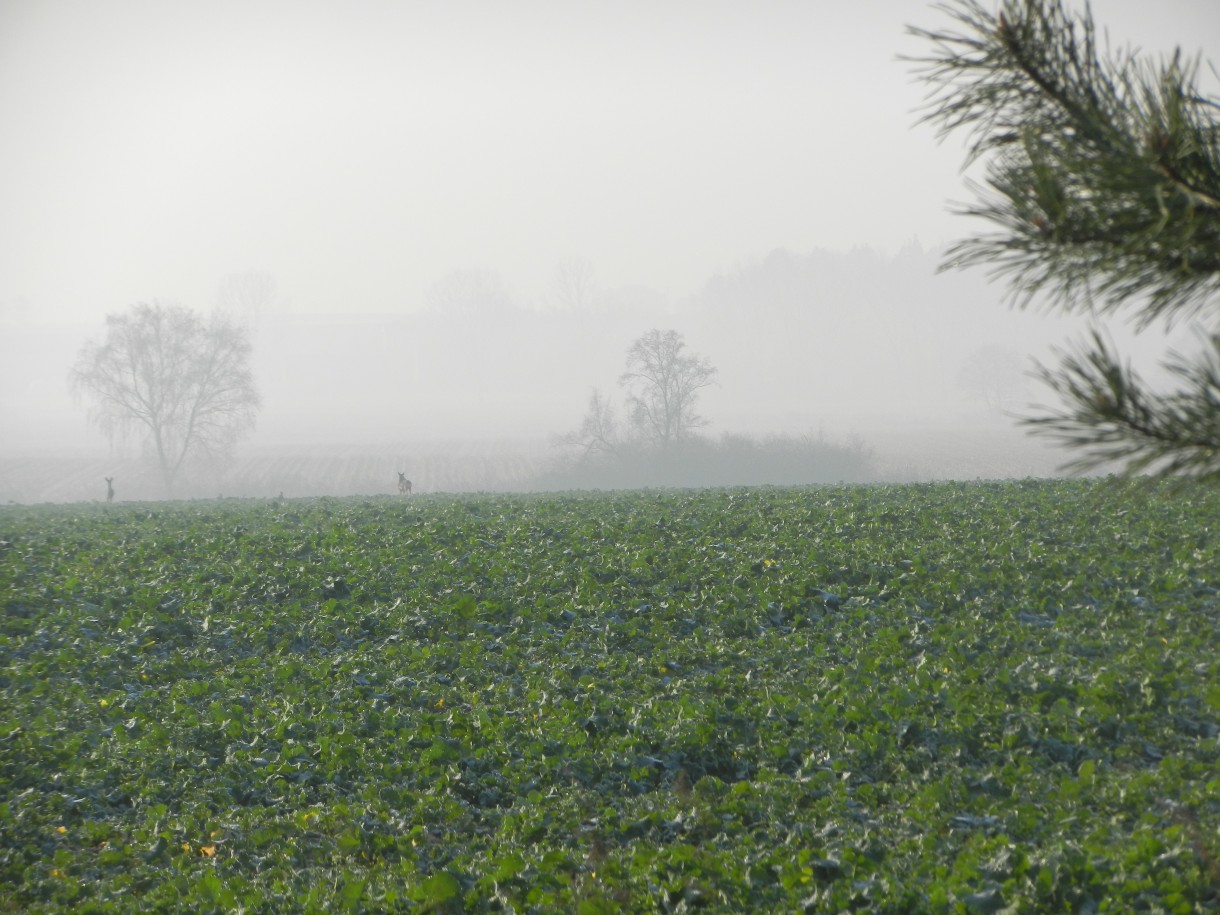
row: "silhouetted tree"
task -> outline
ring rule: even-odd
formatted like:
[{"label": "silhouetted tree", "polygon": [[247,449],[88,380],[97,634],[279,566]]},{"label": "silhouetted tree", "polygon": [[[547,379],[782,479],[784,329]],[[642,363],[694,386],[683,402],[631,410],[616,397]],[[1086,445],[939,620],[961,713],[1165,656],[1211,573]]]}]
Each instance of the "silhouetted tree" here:
[{"label": "silhouetted tree", "polygon": [[595,388],[591,393],[587,411],[578,430],[556,438],[555,445],[573,447],[579,450],[579,459],[583,461],[600,455],[609,456],[617,455],[620,446],[618,427],[613,407],[608,398]]},{"label": "silhouetted tree", "polygon": [[627,370],[620,378],[620,384],[626,389],[633,428],[645,441],[662,449],[666,449],[688,437],[693,430],[707,424],[695,411],[699,391],[713,383],[717,370],[705,359],[685,352],[685,343],[681,335],[672,330],[662,331],[654,329],[634,341],[627,353]]},{"label": "silhouetted tree", "polygon": [[276,284],[271,274],[255,271],[229,273],[220,283],[217,293],[218,306],[224,311],[249,323],[257,323],[277,298]]},{"label": "silhouetted tree", "polygon": [[226,456],[239,437],[252,428],[259,400],[249,363],[251,348],[246,331],[220,312],[205,321],[188,308],[154,302],[137,304],[125,313],[108,315],[105,342],[89,342],[81,349],[70,375],[73,388],[93,401],[92,419],[109,435],[143,431],[157,460],[166,495],[172,494],[174,484],[185,462],[192,457],[218,459]]},{"label": "silhouetted tree", "polygon": [[582,258],[573,256],[562,259],[557,266],[553,282],[553,299],[559,307],[576,311],[587,311],[592,307],[596,294],[596,286],[593,280],[592,266]]},{"label": "silhouetted tree", "polygon": [[495,270],[476,268],[462,268],[452,270],[426,291],[426,303],[432,311],[452,315],[493,316],[509,313],[517,309],[513,297],[500,275]]},{"label": "silhouetted tree", "polygon": [[1012,278],[1012,301],[1022,308],[1041,292],[1064,311],[1106,314],[1129,310],[1142,330],[1157,319],[1172,321],[1207,316],[1213,323],[1197,362],[1174,355],[1165,364],[1182,386],[1169,394],[1154,392],[1121,360],[1100,330],[1054,368],[1040,368],[1040,377],[1065,402],[1062,410],[1026,420],[1034,429],[1078,448],[1082,456],[1070,466],[1084,469],[1118,459],[1129,473],[1148,470],[1220,480],[1220,328],[1215,325],[1220,284],[1220,103],[1196,89],[1197,64],[1184,61],[1179,53],[1154,67],[1130,51],[1113,57],[1100,55],[1090,13],[1069,14],[1061,0],[1004,0],[994,15],[974,0],[958,0],[943,7],[957,22],[952,31],[909,30],[936,46],[933,56],[915,59],[932,90],[925,119],[939,125],[941,135],[962,131],[970,138],[969,160],[986,159],[986,188],[975,188],[979,202],[963,211],[990,221],[1000,231],[964,240],[950,251],[946,266],[983,265]]},{"label": "silhouetted tree", "polygon": [[1012,350],[999,345],[992,344],[977,348],[967,356],[958,375],[958,387],[980,401],[990,412],[1003,413],[1016,406],[1024,391],[1026,378],[1020,357]]}]

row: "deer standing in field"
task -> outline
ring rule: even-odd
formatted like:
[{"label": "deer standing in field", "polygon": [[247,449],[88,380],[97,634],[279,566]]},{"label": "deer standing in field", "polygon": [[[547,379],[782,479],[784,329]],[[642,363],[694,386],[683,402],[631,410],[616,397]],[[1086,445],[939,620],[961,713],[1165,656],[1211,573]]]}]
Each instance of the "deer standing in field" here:
[{"label": "deer standing in field", "polygon": [[113,486],[113,478],[107,477],[105,479],[107,486],[107,490],[106,501],[109,503],[113,502],[114,496],[115,494]]},{"label": "deer standing in field", "polygon": [[398,490],[399,494],[404,496],[412,494],[412,482],[405,477],[404,473],[400,472],[398,474]]}]

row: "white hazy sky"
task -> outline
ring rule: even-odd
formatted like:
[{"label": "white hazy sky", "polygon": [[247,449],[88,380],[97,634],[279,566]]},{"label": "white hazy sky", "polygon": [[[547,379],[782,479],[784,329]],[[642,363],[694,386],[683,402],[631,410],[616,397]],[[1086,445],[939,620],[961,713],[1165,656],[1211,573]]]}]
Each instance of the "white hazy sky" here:
[{"label": "white hazy sky", "polygon": [[[294,311],[396,312],[416,309],[430,287],[456,268],[493,269],[523,301],[542,300],[560,258],[581,256],[602,286],[644,284],[674,298],[693,291],[716,271],[782,246],[795,251],[868,245],[891,252],[915,237],[927,247],[961,236],[970,226],[945,212],[947,199],[963,199],[958,145],[937,145],[931,128],[913,124],[923,90],[896,56],[926,51],[903,26],[945,24],[945,15],[919,0],[695,0],[372,2],[0,0],[0,313],[28,320],[96,320],[135,301],[161,297],[209,308],[223,275],[249,269],[270,273]],[[1093,12],[1115,43],[1209,55],[1220,49],[1220,0],[1093,0]]]}]

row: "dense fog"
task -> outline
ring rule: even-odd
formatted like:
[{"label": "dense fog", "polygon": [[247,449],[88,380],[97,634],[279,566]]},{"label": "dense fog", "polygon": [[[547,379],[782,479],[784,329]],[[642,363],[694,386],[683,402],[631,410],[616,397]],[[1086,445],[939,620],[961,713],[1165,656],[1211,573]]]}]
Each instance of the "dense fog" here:
[{"label": "dense fog", "polygon": [[[984,228],[950,212],[966,195],[962,146],[917,123],[923,91],[899,55],[924,53],[904,27],[945,23],[943,11],[901,0],[833,7],[815,3],[422,4],[214,4],[178,9],[137,0],[96,8],[52,1],[0,11],[0,120],[11,140],[0,148],[0,500],[104,498],[102,478],[120,472],[119,497],[149,497],[138,441],[108,441],[69,392],[68,371],[83,342],[103,336],[105,317],[141,301],[173,301],[204,312],[225,306],[248,328],[262,404],[254,432],[239,443],[233,466],[199,475],[184,495],[393,492],[398,470],[414,475],[420,492],[577,484],[554,469],[565,452],[556,440],[579,427],[595,390],[622,411],[624,358],[632,342],[651,329],[674,330],[718,372],[698,400],[704,442],[737,442],[730,482],[767,481],[745,439],[849,448],[868,459],[858,477],[884,480],[1052,474],[1064,457],[1025,436],[1014,420],[1043,395],[1027,372],[1086,325],[1038,309],[1014,311],[982,271],[938,272],[948,243]],[[1220,32],[1220,7],[1177,0],[1151,8],[1131,0],[1096,0],[1092,11],[1114,40],[1158,54]],[[1151,374],[1166,349],[1191,347],[1190,327],[1140,334],[1111,320],[1113,338]]]},{"label": "dense fog", "polygon": [[[545,483],[545,469],[565,453],[555,440],[579,426],[593,389],[621,406],[625,354],[632,341],[652,328],[674,329],[718,370],[714,384],[699,393],[704,438],[797,436],[861,446],[872,455],[871,478],[896,480],[1053,474],[1065,456],[1026,436],[1015,423],[1043,393],[1028,372],[1087,325],[1041,310],[1014,310],[1003,302],[1003,290],[978,273],[937,273],[944,253],[911,246],[898,253],[778,250],[708,278],[699,290],[673,303],[639,289],[602,288],[590,278],[588,300],[573,308],[487,296],[475,285],[467,299],[398,316],[349,314],[307,315],[270,311],[248,317],[262,407],[255,431],[238,447],[245,473],[200,485],[269,495],[296,488],[341,494],[347,484],[362,492],[393,491],[395,468],[414,474],[422,489],[534,488]],[[9,322],[0,355],[8,489],[2,496],[20,500],[49,457],[86,459],[91,470],[139,459],[135,443],[109,442],[86,424],[86,405],[73,402],[65,379],[75,351],[99,327]],[[1135,335],[1119,323],[1114,338],[1155,376],[1155,360],[1168,348],[1189,348],[1191,329]],[[284,468],[305,457],[323,462],[306,484]],[[98,489],[91,477],[73,486]]]}]

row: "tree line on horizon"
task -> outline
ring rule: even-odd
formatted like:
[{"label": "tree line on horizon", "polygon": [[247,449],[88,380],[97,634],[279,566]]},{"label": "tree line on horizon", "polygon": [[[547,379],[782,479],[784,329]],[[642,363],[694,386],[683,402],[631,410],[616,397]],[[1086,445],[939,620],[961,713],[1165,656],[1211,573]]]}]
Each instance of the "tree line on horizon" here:
[{"label": "tree line on horizon", "polygon": [[[1010,280],[1011,302],[1022,309],[1039,300],[1067,313],[1131,317],[1142,330],[1157,322],[1201,321],[1199,355],[1170,354],[1163,366],[1177,388],[1157,391],[1123,360],[1100,322],[1074,347],[1061,351],[1058,366],[1041,365],[1037,377],[1061,404],[1023,419],[1028,428],[1074,449],[1074,469],[1086,470],[1118,463],[1124,471],[1220,480],[1220,103],[1198,89],[1198,65],[1177,54],[1163,62],[1148,61],[1134,52],[1102,53],[1090,12],[1071,13],[1061,0],[1002,0],[995,12],[975,0],[958,0],[945,6],[954,23],[945,29],[910,28],[933,47],[928,56],[914,61],[932,91],[924,119],[945,135],[962,133],[969,139],[969,160],[984,163],[986,181],[964,213],[987,221],[995,231],[965,239],[948,251],[945,267],[983,266]],[[91,419],[108,435],[140,435],[155,458],[167,496],[192,461],[222,461],[253,426],[260,402],[250,365],[250,330],[221,311],[208,320],[182,306],[145,302],[107,318],[106,337],[83,347],[70,374],[73,388],[91,402]],[[564,442],[590,456],[621,459],[626,453],[669,459],[698,441],[697,397],[717,373],[709,361],[686,351],[681,334],[653,329],[633,341],[622,378],[627,420],[620,426],[609,398],[595,389],[581,426]],[[559,265],[555,299],[582,310],[596,300],[588,265],[573,259]],[[487,292],[487,276],[462,275],[434,293],[443,307],[460,308]],[[227,288],[229,303],[250,311],[267,301],[267,287],[252,281]],[[709,286],[711,297],[731,283],[722,278]]]}]

